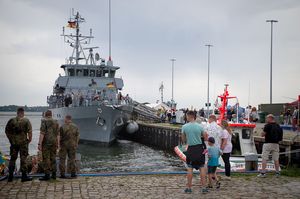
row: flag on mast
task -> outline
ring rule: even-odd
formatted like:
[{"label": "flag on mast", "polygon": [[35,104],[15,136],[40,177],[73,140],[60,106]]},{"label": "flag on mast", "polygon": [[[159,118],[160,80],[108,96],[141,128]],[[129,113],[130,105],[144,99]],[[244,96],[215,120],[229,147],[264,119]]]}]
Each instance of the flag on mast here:
[{"label": "flag on mast", "polygon": [[72,28],[76,28],[77,24],[76,26],[76,21],[68,21],[68,23],[67,27]]}]

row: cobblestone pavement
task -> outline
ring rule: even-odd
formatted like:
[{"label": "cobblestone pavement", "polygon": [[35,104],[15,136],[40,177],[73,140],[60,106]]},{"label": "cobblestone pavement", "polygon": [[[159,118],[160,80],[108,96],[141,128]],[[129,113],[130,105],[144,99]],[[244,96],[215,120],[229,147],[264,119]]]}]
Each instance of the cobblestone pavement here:
[{"label": "cobblestone pavement", "polygon": [[194,175],[193,183],[195,183],[192,190],[192,194],[187,194],[183,193],[186,182],[186,175],[139,175],[137,176],[94,177],[79,177],[76,179],[60,179],[47,182],[41,182],[37,179],[31,182],[27,182],[21,183],[19,178],[8,184],[7,180],[0,182],[0,199],[11,198],[33,198],[37,199],[42,198],[56,198],[54,199],[65,198],[132,198],[136,199],[140,198],[144,199],[151,198],[160,198],[164,199],[169,198],[245,198],[300,198],[300,178],[281,177],[277,178],[271,175],[266,178],[258,178],[254,176],[233,177],[231,181],[222,181],[220,190],[212,189],[206,194],[200,193],[199,180]]}]

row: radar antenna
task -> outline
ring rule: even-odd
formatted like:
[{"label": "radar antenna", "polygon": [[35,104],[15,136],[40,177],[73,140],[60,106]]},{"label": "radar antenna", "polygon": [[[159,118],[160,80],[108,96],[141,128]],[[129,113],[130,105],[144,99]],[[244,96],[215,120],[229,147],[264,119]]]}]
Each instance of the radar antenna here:
[{"label": "radar antenna", "polygon": [[96,49],[100,47],[86,47],[88,48],[83,48],[83,50],[89,50],[89,54],[87,60],[86,58],[86,63],[87,65],[90,60],[90,63],[88,64],[93,65],[97,64],[96,63],[96,60],[97,62],[100,58],[99,59],[99,55],[100,54],[96,53],[94,58],[93,49]]}]

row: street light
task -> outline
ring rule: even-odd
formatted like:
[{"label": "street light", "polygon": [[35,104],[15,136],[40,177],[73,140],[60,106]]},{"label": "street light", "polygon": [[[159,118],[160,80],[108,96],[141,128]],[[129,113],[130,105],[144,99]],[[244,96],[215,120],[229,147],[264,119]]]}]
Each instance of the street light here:
[{"label": "street light", "polygon": [[276,20],[266,20],[267,23],[271,23],[271,40],[270,55],[270,104],[272,104],[272,57],[273,41],[273,23],[279,22]]},{"label": "street light", "polygon": [[171,99],[172,107],[173,109],[174,99],[174,63],[176,60],[177,59],[173,58],[169,60],[172,62],[172,98]]},{"label": "street light", "polygon": [[210,48],[214,46],[210,44],[206,44],[208,45],[204,45],[208,47],[208,77],[207,92],[207,105],[206,103],[207,107],[207,119],[209,116],[209,89],[210,73]]}]

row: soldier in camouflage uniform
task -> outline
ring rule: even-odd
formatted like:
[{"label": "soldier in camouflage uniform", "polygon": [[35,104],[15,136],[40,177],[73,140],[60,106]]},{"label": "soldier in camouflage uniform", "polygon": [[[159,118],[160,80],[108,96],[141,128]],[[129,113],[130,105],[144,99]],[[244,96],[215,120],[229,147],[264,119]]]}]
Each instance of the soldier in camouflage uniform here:
[{"label": "soldier in camouflage uniform", "polygon": [[21,181],[23,182],[32,180],[32,178],[28,177],[27,174],[27,170],[26,161],[28,154],[28,144],[31,142],[32,138],[32,127],[30,121],[26,118],[24,116],[24,109],[22,108],[18,108],[16,117],[10,119],[7,124],[5,130],[6,135],[10,143],[10,152],[9,171],[8,182],[12,182],[13,178],[13,174],[15,169],[15,163],[18,156],[18,153],[20,153],[20,165],[21,167],[22,177]]},{"label": "soldier in camouflage uniform", "polygon": [[71,177],[76,177],[76,167],[75,162],[76,150],[78,146],[79,138],[79,131],[77,126],[73,123],[72,122],[72,117],[68,115],[65,118],[65,124],[61,127],[60,128],[60,146],[59,155],[60,161],[59,165],[60,173],[60,178],[66,178],[65,174],[66,166],[65,164],[66,160],[66,155],[68,155],[70,165],[71,173]]},{"label": "soldier in camouflage uniform", "polygon": [[42,152],[43,162],[43,167],[45,175],[45,176],[40,178],[39,180],[43,180],[45,181],[50,180],[50,172],[52,172],[52,178],[56,180],[56,153],[58,145],[59,133],[59,126],[57,121],[53,119],[52,118],[52,113],[49,109],[45,114],[45,119],[42,119],[41,124],[40,131],[40,135],[38,147]]}]

